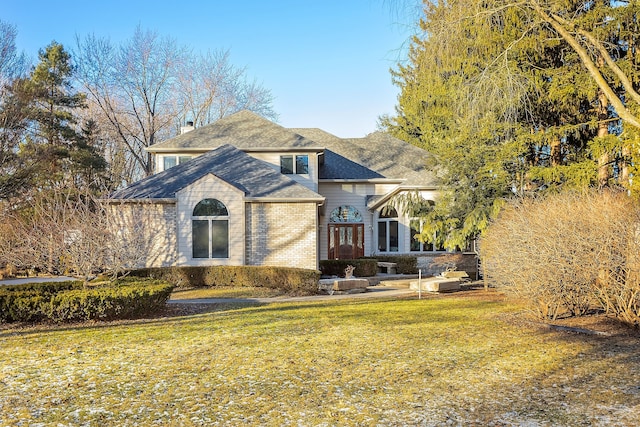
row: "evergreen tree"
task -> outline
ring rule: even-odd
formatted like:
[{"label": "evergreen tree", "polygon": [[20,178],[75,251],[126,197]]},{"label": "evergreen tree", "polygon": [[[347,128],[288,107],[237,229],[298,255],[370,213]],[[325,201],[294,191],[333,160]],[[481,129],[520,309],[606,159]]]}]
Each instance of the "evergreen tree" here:
[{"label": "evergreen tree", "polygon": [[[39,53],[39,61],[27,78],[19,78],[15,80],[4,98],[0,112],[0,117],[13,117],[13,121],[5,121],[3,131],[4,135],[13,135],[10,152],[13,158],[13,174],[5,174],[5,197],[18,191],[20,187],[29,186],[33,190],[45,190],[53,188],[70,188],[84,191],[88,188],[97,189],[104,184],[101,180],[107,165],[100,153],[93,145],[95,126],[88,123],[83,132],[78,123],[77,111],[85,106],[85,95],[74,91],[71,81],[74,69],[70,56],[60,44],[53,42]],[[21,131],[11,133],[12,128]]]},{"label": "evergreen tree", "polygon": [[[423,215],[430,219],[421,236],[427,242],[435,237],[450,248],[463,245],[465,240],[479,234],[506,198],[570,187],[617,184],[612,178],[623,177],[630,160],[625,158],[622,140],[619,136],[621,126],[611,98],[584,65],[585,59],[534,9],[503,1],[455,0],[447,2],[425,2],[424,17],[421,22],[422,36],[413,39],[407,64],[394,71],[395,82],[401,89],[396,116],[384,118],[383,124],[396,136],[426,149],[434,154],[440,166],[443,194],[438,204]],[[615,40],[618,26],[610,24],[606,18],[622,11],[606,1],[592,2],[546,2],[556,13],[574,17],[571,25],[588,27],[589,33],[601,40]],[[615,46],[625,45],[617,41],[609,58],[620,60],[624,56]],[[618,97],[624,97],[624,87],[612,81]],[[415,206],[415,200],[409,200],[408,207]]]}]

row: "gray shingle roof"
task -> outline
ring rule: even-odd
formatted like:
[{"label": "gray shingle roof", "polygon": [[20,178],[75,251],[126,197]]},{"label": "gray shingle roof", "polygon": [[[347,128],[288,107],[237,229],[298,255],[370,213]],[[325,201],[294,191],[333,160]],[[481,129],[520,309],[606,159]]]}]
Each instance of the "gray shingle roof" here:
[{"label": "gray shingle roof", "polygon": [[319,179],[341,179],[364,180],[385,178],[392,179],[402,179],[405,186],[434,187],[436,182],[435,175],[427,166],[429,152],[381,132],[377,132],[362,138],[343,139],[317,128],[297,128],[287,129],[249,111],[241,111],[210,124],[150,147],[149,152],[207,151],[228,143],[244,151],[260,149],[325,149],[325,158],[319,172]]},{"label": "gray shingle roof", "polygon": [[[404,179],[404,186],[431,187],[436,186],[436,175],[427,166],[430,155],[424,150],[407,143],[382,132],[376,132],[363,138],[354,138],[342,139],[319,129],[304,129],[296,128],[291,130],[315,141],[335,153],[339,157],[349,159],[352,164],[357,164],[380,177],[395,179]],[[347,176],[350,172],[340,166],[332,167],[328,157],[325,161],[325,172],[321,169],[320,178],[329,179],[366,178],[364,174],[353,176]]]},{"label": "gray shingle roof", "polygon": [[151,146],[148,150],[152,152],[190,150],[209,150],[225,144],[229,144],[241,149],[270,148],[303,148],[318,147],[317,143],[270,121],[252,112],[244,110],[221,119],[213,123],[196,129],[163,142]]},{"label": "gray shingle roof", "polygon": [[112,194],[110,199],[172,199],[176,197],[176,192],[209,174],[213,174],[224,181],[244,192],[246,198],[291,199],[310,199],[318,201],[325,200],[322,196],[282,174],[266,163],[251,156],[231,145],[224,145],[191,160],[146,178]]}]

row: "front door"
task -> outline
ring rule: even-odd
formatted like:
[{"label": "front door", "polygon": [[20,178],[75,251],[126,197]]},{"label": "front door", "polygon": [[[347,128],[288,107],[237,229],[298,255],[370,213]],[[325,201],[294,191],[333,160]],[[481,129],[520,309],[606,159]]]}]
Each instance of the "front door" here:
[{"label": "front door", "polygon": [[364,256],[364,226],[362,223],[354,224],[342,224],[330,223],[328,230],[328,240],[329,244],[328,253],[328,259],[356,259]]}]

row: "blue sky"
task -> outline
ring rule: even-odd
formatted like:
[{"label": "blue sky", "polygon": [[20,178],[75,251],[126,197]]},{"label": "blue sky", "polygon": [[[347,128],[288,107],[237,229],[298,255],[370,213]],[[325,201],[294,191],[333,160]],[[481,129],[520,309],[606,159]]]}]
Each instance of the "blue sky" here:
[{"label": "blue sky", "polygon": [[318,127],[342,137],[357,137],[375,131],[377,118],[384,113],[393,113],[398,91],[391,81],[390,69],[403,59],[411,22],[393,11],[387,0],[224,0],[172,2],[164,1],[111,0],[107,1],[68,0],[63,2],[16,0],[5,0],[0,15],[0,19],[16,26],[18,31],[17,47],[36,59],[38,50],[54,40],[72,49],[76,35],[83,36],[91,33],[117,42],[130,38],[137,26],[171,37],[197,51],[230,49],[232,63],[237,66],[246,66],[248,75],[272,91],[275,97],[274,108],[280,116],[280,124],[287,127]]}]

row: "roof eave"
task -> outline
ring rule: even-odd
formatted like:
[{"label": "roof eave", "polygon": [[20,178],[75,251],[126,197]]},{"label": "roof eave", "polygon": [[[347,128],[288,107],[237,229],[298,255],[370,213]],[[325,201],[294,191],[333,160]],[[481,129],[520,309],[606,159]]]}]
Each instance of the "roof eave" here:
[{"label": "roof eave", "polygon": [[319,198],[315,197],[303,198],[287,198],[265,197],[245,197],[244,200],[246,202],[254,202],[277,203],[311,203],[322,204],[326,201],[324,197]]},{"label": "roof eave", "polygon": [[158,204],[175,204],[178,200],[175,198],[150,198],[146,197],[144,198],[114,198],[102,199],[103,202],[110,204],[137,203]]},{"label": "roof eave", "polygon": [[[268,153],[277,152],[310,152],[321,153],[325,151],[325,147],[314,147],[235,147],[240,150],[248,153],[251,152],[270,152]],[[146,151],[152,153],[182,153],[186,152],[193,153],[205,153],[213,150],[219,147],[214,146],[210,147],[155,147],[151,146],[145,148]]]},{"label": "roof eave", "polygon": [[402,179],[378,178],[373,178],[371,179],[318,179],[318,183],[345,183],[360,182],[378,184],[401,184],[406,180]]},{"label": "roof eave", "polygon": [[390,199],[394,196],[401,192],[406,191],[436,191],[439,189],[434,186],[423,186],[411,185],[409,186],[401,186],[397,187],[370,205],[367,205],[367,208],[371,211],[375,210],[384,204]]}]

